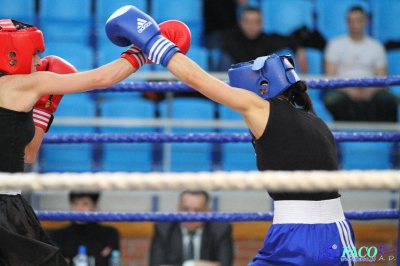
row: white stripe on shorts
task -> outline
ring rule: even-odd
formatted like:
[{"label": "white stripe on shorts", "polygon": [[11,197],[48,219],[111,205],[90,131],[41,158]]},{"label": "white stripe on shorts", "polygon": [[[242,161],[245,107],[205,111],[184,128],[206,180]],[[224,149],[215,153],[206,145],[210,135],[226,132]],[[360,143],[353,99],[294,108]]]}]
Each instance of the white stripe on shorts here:
[{"label": "white stripe on shorts", "polygon": [[338,229],[341,242],[344,248],[346,247],[346,253],[348,261],[348,265],[350,266],[355,265],[355,260],[354,262],[355,257],[353,253],[350,254],[348,251],[349,247],[353,251],[355,247],[352,240],[351,235],[349,228],[346,223],[346,221],[340,221],[335,223]]}]

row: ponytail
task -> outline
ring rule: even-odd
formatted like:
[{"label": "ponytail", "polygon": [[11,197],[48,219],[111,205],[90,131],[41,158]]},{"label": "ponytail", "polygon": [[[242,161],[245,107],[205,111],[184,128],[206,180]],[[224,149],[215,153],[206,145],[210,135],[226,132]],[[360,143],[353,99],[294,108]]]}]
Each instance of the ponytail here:
[{"label": "ponytail", "polygon": [[304,81],[300,80],[295,83],[288,88],[283,94],[283,95],[287,96],[289,102],[303,110],[311,114],[316,115],[312,102],[309,96],[306,91],[307,91],[308,87],[306,83]]}]

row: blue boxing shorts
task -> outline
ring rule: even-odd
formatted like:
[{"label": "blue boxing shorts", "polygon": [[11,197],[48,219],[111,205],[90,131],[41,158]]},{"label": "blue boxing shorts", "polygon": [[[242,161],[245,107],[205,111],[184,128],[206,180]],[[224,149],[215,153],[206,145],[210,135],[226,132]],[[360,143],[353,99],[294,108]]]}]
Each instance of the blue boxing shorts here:
[{"label": "blue boxing shorts", "polygon": [[345,266],[354,265],[356,260],[352,253],[355,248],[355,243],[353,230],[349,222],[344,216],[343,210],[340,201],[340,197],[336,199],[319,201],[307,201],[287,200],[274,202],[274,219],[264,241],[264,245],[259,252],[248,265],[251,266],[273,266],[277,265],[292,266],[301,266],[305,265],[322,266]]}]

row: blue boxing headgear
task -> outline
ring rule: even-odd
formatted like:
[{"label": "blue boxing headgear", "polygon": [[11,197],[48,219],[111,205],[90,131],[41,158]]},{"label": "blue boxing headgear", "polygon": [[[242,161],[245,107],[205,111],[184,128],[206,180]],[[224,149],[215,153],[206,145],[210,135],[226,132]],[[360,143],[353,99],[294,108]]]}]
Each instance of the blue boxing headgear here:
[{"label": "blue boxing headgear", "polygon": [[295,70],[294,61],[290,55],[278,56],[275,54],[272,55],[260,57],[253,61],[232,65],[228,72],[230,85],[234,87],[242,88],[251,91],[255,93],[264,99],[274,98],[280,94],[293,84],[300,80]]}]

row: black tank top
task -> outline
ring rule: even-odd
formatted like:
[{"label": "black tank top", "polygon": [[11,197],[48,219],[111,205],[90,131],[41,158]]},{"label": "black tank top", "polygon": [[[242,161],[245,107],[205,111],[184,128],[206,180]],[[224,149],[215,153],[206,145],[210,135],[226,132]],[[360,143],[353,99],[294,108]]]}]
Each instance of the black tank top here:
[{"label": "black tank top", "polygon": [[[331,132],[325,123],[319,118],[295,107],[288,102],[277,98],[273,98],[268,100],[270,104],[270,116],[265,130],[263,134],[259,139],[254,141],[254,145],[257,157],[257,166],[260,171],[271,170],[289,171],[300,170],[338,170],[338,162],[334,138]],[[309,193],[269,192],[270,196],[275,200],[326,200],[341,197],[337,190],[332,190],[334,191]]]},{"label": "black tank top", "polygon": [[33,138],[35,131],[33,120],[32,111],[28,112],[20,112],[7,109],[0,107],[0,172],[24,172],[24,152],[27,145]]}]

